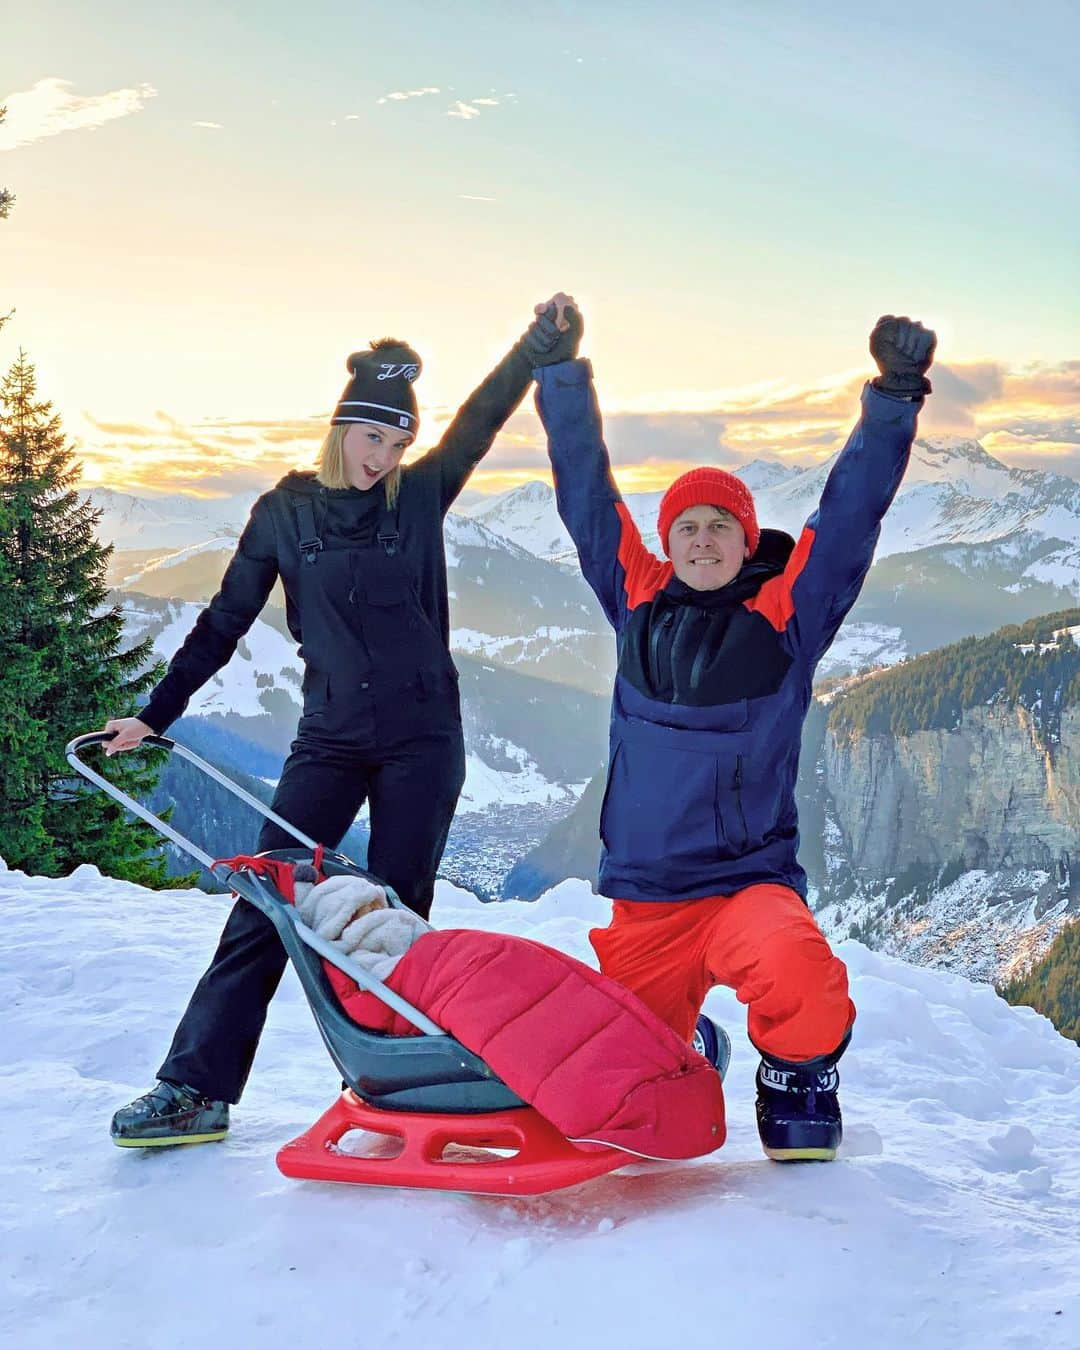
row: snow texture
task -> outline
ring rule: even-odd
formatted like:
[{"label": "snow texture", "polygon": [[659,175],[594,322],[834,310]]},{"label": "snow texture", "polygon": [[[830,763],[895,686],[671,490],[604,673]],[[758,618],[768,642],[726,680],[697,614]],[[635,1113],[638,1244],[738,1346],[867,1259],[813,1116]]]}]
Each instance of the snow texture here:
[{"label": "snow texture", "polygon": [[901,628],[874,623],[854,621],[843,624],[833,643],[817,667],[817,677],[822,678],[841,673],[894,664],[903,660],[909,653]]},{"label": "snow texture", "polygon": [[525,750],[502,738],[487,737],[487,748],[517,763],[519,769],[515,772],[494,769],[474,752],[466,755],[466,778],[457,809],[459,815],[487,811],[491,806],[531,803],[564,803],[568,811],[580,793],[572,788],[549,782],[540,772]]},{"label": "snow texture", "polygon": [[[736,1049],[727,1085],[730,1141],[716,1156],[690,1163],[637,1165],[567,1192],[521,1200],[298,1183],[277,1173],[274,1152],[328,1107],[339,1085],[291,971],[274,1002],[251,1082],[226,1143],[179,1150],[119,1151],[107,1139],[111,1110],[146,1088],[226,913],[227,901],[192,892],[151,893],[83,866],[63,880],[27,877],[0,867],[0,898],[6,918],[0,952],[6,1028],[0,1060],[6,1143],[0,1159],[0,1343],[23,1350],[142,1350],[215,1343],[243,1350],[336,1346],[423,1347],[427,1350],[716,1350],[786,1350],[801,1344],[820,1350],[1064,1350],[1080,1344],[1076,1251],[1080,1250],[1080,1051],[1031,1010],[1010,1008],[988,988],[842,943],[860,1013],[853,1047],[841,1066],[847,1137],[835,1165],[778,1166],[761,1157],[752,1120],[754,1056],[743,1031],[744,1010],[726,990],[710,994],[707,1009],[731,1030]],[[534,903],[479,904],[470,894],[440,882],[435,922],[524,933],[591,961],[587,928],[607,920],[609,904],[572,880]]]},{"label": "snow texture", "polygon": [[[231,662],[192,696],[187,711],[190,716],[235,715],[242,717],[259,717],[267,713],[264,695],[267,688],[283,689],[296,706],[297,716],[301,709],[301,668],[295,644],[263,620],[257,619],[241,640]],[[203,606],[190,602],[170,600],[166,625],[154,632],[154,653],[157,658],[170,660],[192,629]],[[126,638],[131,643],[137,642],[158,619],[154,611],[146,612],[136,603],[128,602],[124,605]]]}]

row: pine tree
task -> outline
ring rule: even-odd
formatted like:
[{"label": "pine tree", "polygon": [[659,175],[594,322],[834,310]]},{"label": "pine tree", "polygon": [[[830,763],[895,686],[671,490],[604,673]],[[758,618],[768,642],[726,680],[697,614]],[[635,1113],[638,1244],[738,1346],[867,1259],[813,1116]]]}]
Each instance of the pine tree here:
[{"label": "pine tree", "polygon": [[[7,189],[0,186],[0,220],[6,219],[15,200],[14,195]],[[2,124],[6,116],[7,110],[6,106],[0,108],[0,124]],[[10,312],[0,316],[0,329],[11,315]]]},{"label": "pine tree", "polygon": [[[94,863],[108,874],[150,885],[165,884],[165,862],[158,834],[73,774],[62,752],[72,735],[100,728],[106,719],[134,714],[137,698],[160,676],[160,667],[147,668],[153,648],[148,640],[122,652],[123,620],[119,605],[109,605],[105,575],[111,548],[100,545],[94,533],[101,515],[73,489],[80,472],[51,404],[38,399],[35,369],[22,352],[0,386],[0,819],[0,854],[9,865],[36,874],[61,876],[82,862]],[[161,769],[157,757],[138,752],[110,762],[109,778],[136,799],[151,790]]]},{"label": "pine tree", "polygon": [[[0,219],[6,218],[15,199],[13,195],[8,189],[0,188]],[[0,108],[0,125],[5,120],[8,107],[4,106]]]}]

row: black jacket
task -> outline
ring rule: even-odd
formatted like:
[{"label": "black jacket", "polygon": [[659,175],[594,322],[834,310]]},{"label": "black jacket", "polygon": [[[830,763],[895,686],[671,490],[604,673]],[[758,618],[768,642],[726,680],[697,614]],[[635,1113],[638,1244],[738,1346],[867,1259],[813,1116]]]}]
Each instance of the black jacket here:
[{"label": "black jacket", "polygon": [[[139,717],[159,733],[182,714],[192,694],[225,665],[263,607],[279,575],[285,590],[288,626],[305,659],[305,715],[300,729],[360,743],[386,744],[439,728],[441,709],[452,722],[457,717],[456,676],[449,655],[449,613],[442,527],[444,516],[530,384],[532,372],[528,358],[515,346],[462,406],[437,446],[403,469],[394,524],[399,536],[389,557],[375,538],[386,512],[383,485],[368,490],[323,488],[311,473],[291,473],[257,500],[218,591],[196,622]],[[296,506],[308,500],[322,549],[310,564],[300,556],[301,521]],[[451,700],[431,698],[454,684]]]},{"label": "black jacket", "polygon": [[791,665],[791,657],[753,624],[743,604],[768,580],[782,574],[794,547],[794,540],[781,530],[764,529],[756,552],[730,583],[714,591],[697,591],[673,576],[651,601],[635,607],[619,637],[619,674],[648,698],[665,703],[701,707],[775,692]]}]

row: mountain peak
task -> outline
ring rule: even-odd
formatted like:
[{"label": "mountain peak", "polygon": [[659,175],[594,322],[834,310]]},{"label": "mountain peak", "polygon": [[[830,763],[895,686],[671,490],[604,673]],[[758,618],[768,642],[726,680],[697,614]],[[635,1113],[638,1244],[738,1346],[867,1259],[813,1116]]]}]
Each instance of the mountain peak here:
[{"label": "mountain peak", "polygon": [[531,506],[542,507],[554,500],[554,489],[548,484],[539,480],[534,480],[519,485],[493,498],[474,509],[472,513],[478,519],[501,514],[508,508],[512,509]]},{"label": "mountain peak", "polygon": [[470,517],[496,535],[512,541],[536,556],[543,558],[559,557],[573,551],[571,541],[557,514],[554,489],[543,481],[530,481],[513,488],[488,502],[471,508]]},{"label": "mountain peak", "polygon": [[734,469],[733,473],[753,492],[774,487],[802,473],[802,467],[783,463],[777,460],[759,457]]},{"label": "mountain peak", "polygon": [[986,451],[977,439],[945,434],[918,438],[914,444],[925,453],[941,459],[959,460],[1004,472],[1009,472],[1008,467]]}]

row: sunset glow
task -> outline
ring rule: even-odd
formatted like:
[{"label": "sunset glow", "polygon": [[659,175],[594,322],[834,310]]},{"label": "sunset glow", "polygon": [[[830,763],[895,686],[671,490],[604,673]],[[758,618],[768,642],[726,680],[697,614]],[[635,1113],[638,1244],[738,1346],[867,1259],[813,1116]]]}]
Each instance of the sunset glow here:
[{"label": "sunset glow", "polygon": [[[917,317],[939,329],[938,365],[920,431],[974,437],[1009,463],[1080,474],[1080,316],[1066,297],[1078,294],[1076,102],[1064,35],[1004,5],[974,33],[960,6],[937,19],[933,48],[895,39],[853,4],[811,12],[795,4],[685,8],[673,24],[660,8],[591,4],[572,25],[481,1],[452,10],[422,3],[405,47],[392,11],[309,5],[274,18],[241,4],[234,16],[196,0],[180,27],[154,2],[136,34],[117,0],[81,17],[52,0],[6,30],[0,182],[17,196],[0,241],[1,367],[25,349],[79,452],[86,483],[137,493],[252,494],[314,458],[352,350],[387,332],[408,339],[423,356],[421,449],[434,443],[461,401],[523,330],[535,301],[562,287],[579,296],[617,472],[626,488],[662,488],[682,465],[776,455],[795,463],[821,461],[843,442],[871,367],[866,335],[884,309]],[[484,493],[548,475],[546,456],[528,398],[469,485]],[[904,115],[879,115],[881,80],[905,90]]]}]

